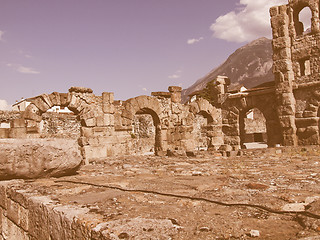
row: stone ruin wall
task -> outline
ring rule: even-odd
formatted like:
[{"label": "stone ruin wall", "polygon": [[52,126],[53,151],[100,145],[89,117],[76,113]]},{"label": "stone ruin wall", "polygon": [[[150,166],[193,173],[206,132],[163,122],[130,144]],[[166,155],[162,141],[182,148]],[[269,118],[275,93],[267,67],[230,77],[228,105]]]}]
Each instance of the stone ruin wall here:
[{"label": "stone ruin wall", "polygon": [[[151,94],[154,96],[141,96],[123,101],[114,101],[113,93],[105,92],[100,96],[94,95],[91,89],[73,87],[66,93],[60,93],[44,94],[35,98],[23,114],[22,118],[11,120],[10,138],[18,138],[61,137],[61,134],[49,134],[55,128],[67,128],[74,123],[76,129],[76,120],[80,122],[80,128],[78,142],[83,156],[87,162],[112,156],[153,153],[164,155],[169,151],[183,152],[199,150],[201,148],[217,150],[223,143],[221,109],[212,106],[208,101],[201,99],[187,105],[181,104],[181,87],[169,87],[169,92],[156,92]],[[56,117],[53,124],[50,115],[46,112],[53,106],[67,107],[74,112],[76,119],[71,117],[65,121],[60,117]],[[136,133],[137,119],[144,118],[154,121],[146,130],[150,136],[145,138]],[[41,125],[56,125],[55,127],[47,128],[47,132],[41,130]],[[46,124],[41,124],[44,118]],[[71,133],[77,132],[71,129]]]},{"label": "stone ruin wall", "polygon": [[[273,50],[274,70],[276,85],[277,111],[279,116],[283,138],[283,145],[308,145],[319,144],[319,135],[320,71],[319,67],[320,59],[320,30],[319,1],[313,0],[290,0],[288,5],[270,8],[272,31],[273,29]],[[299,13],[305,8],[309,8],[312,15],[310,32],[304,32],[304,27],[299,18]]]},{"label": "stone ruin wall", "polygon": [[[39,129],[35,129],[35,132],[31,136],[35,137],[36,135],[40,138],[61,138],[78,139],[80,136],[80,123],[77,118],[77,116],[72,113],[63,113],[47,112],[42,115],[42,121],[40,122]],[[20,137],[16,134],[16,131],[9,127],[15,123],[17,128],[18,121],[14,121],[14,120],[22,118],[22,112],[14,111],[0,111],[0,138],[15,138]],[[31,129],[29,129],[29,133],[32,133]]]}]

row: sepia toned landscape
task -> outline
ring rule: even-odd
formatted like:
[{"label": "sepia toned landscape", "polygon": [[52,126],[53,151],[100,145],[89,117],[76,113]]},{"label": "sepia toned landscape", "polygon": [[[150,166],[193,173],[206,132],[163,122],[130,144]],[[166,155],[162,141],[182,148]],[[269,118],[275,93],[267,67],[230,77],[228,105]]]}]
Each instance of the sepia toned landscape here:
[{"label": "sepia toned landscape", "polygon": [[[238,49],[224,62],[185,90],[180,86],[168,86],[167,91],[153,91],[150,95],[140,95],[124,100],[115,99],[115,93],[107,90],[96,94],[90,86],[72,86],[63,92],[55,90],[18,101],[12,105],[12,110],[0,110],[0,240],[87,239],[223,239],[320,240],[320,86],[319,76],[320,50],[320,2],[316,0],[291,0],[285,5],[275,6],[270,9],[272,40],[261,37]],[[308,8],[311,14],[310,28],[306,27],[300,18],[300,12]],[[193,39],[192,44],[204,39]]]}]

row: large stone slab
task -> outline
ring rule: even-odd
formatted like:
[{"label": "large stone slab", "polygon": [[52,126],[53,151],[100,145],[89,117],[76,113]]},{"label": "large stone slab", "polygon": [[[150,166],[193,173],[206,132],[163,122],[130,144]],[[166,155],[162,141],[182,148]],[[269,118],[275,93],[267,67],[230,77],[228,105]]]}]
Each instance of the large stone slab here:
[{"label": "large stone slab", "polygon": [[80,166],[82,159],[76,141],[64,139],[0,139],[0,180],[22,178],[27,179],[47,177],[55,177],[74,174]]}]

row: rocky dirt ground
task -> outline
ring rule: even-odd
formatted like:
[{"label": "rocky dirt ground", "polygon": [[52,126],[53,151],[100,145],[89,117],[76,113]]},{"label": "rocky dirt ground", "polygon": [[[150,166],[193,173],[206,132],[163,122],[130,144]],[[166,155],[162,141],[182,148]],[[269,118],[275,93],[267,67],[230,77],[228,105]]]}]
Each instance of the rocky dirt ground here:
[{"label": "rocky dirt ground", "polygon": [[[298,239],[311,240],[320,239],[320,148],[300,148],[291,149],[267,149],[244,151],[242,156],[232,157],[225,157],[210,155],[201,155],[194,157],[173,157],[133,156],[107,159],[103,162],[82,167],[75,176],[30,181],[26,180],[22,187],[38,194],[48,196],[59,204],[87,208],[96,216],[95,221],[100,223],[97,228],[104,234],[98,239],[268,239]],[[87,219],[89,225],[91,219]]]}]

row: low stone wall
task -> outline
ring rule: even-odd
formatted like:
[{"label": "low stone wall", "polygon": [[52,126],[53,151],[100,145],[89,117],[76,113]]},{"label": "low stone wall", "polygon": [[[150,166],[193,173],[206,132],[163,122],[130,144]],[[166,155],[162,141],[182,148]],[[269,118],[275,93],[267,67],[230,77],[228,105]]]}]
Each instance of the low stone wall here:
[{"label": "low stone wall", "polygon": [[91,237],[91,228],[78,217],[82,214],[87,213],[90,209],[82,208],[77,208],[65,206],[61,206],[51,199],[44,196],[39,196],[27,192],[23,190],[16,190],[14,186],[24,181],[6,181],[0,182],[0,239],[17,239],[21,240],[50,239],[54,240],[63,239],[73,240],[84,239],[96,239]]}]

